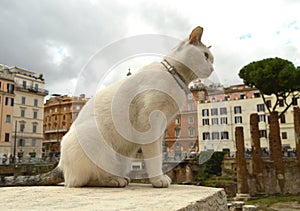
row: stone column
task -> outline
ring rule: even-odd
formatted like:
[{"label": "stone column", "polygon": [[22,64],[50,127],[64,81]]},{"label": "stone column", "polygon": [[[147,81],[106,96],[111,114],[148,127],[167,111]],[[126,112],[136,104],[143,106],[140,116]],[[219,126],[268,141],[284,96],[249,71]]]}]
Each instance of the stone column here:
[{"label": "stone column", "polygon": [[236,127],[235,129],[236,149],[237,149],[236,154],[237,175],[237,198],[239,194],[240,195],[247,194],[249,193],[248,180],[248,173],[246,163],[245,155],[244,138],[243,131],[243,127]]},{"label": "stone column", "polygon": [[296,154],[298,162],[299,168],[300,170],[300,108],[298,107],[294,107],[294,124],[295,134],[296,150]]},{"label": "stone column", "polygon": [[282,155],[282,146],[280,136],[280,131],[278,119],[278,111],[274,111],[270,113],[270,129],[269,142],[270,146],[271,160],[275,162],[274,163],[276,173],[276,177],[280,188],[281,193],[283,193],[284,189],[284,165]]},{"label": "stone column", "polygon": [[256,192],[264,192],[263,173],[263,164],[261,148],[260,144],[259,129],[258,122],[259,118],[257,113],[254,113],[250,115],[250,129],[251,137],[252,157],[252,164],[253,174],[256,180]]}]

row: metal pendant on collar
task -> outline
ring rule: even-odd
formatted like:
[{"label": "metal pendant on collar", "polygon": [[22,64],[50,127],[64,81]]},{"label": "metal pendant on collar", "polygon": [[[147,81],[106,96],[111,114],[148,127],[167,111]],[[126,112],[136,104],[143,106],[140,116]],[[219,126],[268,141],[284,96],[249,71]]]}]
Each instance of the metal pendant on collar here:
[{"label": "metal pendant on collar", "polygon": [[190,92],[191,93],[189,88],[188,87],[182,80],[179,76],[177,72],[176,73],[176,69],[165,60],[161,61],[161,63],[168,71],[173,77],[178,84],[184,91],[187,96]]}]

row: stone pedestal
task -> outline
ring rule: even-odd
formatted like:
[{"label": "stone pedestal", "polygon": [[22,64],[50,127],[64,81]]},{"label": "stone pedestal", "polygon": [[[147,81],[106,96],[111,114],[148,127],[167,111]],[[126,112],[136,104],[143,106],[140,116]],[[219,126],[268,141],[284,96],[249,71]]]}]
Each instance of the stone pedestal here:
[{"label": "stone pedestal", "polygon": [[242,201],[246,201],[246,200],[250,199],[250,194],[241,194],[237,193],[236,196],[235,198],[234,196],[234,200]]},{"label": "stone pedestal", "polygon": [[169,188],[162,189],[154,188],[150,185],[140,184],[131,184],[125,188],[66,188],[62,186],[32,187],[1,187],[0,197],[2,206],[7,210],[94,210],[169,210],[178,210],[182,211],[193,210],[204,210],[208,211],[223,210],[227,210],[227,206],[226,195],[223,189],[198,186],[173,185]]},{"label": "stone pedestal", "polygon": [[254,205],[244,205],[242,209],[242,211],[257,211],[257,207]]}]

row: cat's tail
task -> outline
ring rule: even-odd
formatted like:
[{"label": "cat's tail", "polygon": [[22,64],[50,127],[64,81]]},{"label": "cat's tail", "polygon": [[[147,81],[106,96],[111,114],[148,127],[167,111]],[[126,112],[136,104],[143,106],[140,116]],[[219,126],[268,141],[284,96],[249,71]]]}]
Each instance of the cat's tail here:
[{"label": "cat's tail", "polygon": [[45,186],[56,185],[62,182],[64,182],[64,179],[62,170],[58,167],[57,167],[52,170],[52,171],[42,174],[31,176],[16,176],[0,177],[0,187],[11,186]]}]

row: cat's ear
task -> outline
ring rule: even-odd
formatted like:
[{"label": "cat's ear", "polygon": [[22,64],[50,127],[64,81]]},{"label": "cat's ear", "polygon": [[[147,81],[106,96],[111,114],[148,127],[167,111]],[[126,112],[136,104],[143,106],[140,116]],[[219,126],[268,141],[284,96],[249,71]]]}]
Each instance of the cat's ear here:
[{"label": "cat's ear", "polygon": [[195,45],[201,43],[201,39],[203,32],[203,28],[199,26],[197,26],[191,33],[189,39],[190,44],[194,44]]}]

